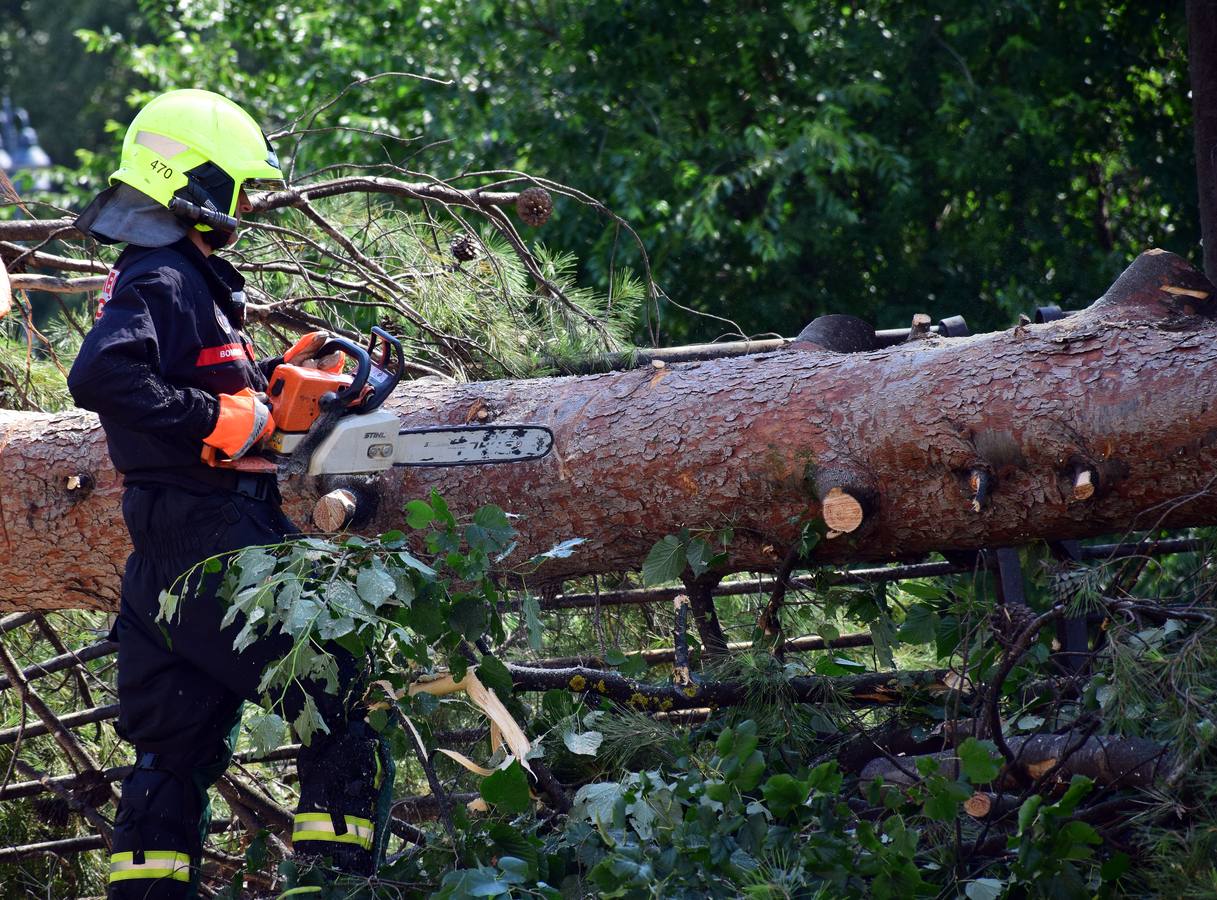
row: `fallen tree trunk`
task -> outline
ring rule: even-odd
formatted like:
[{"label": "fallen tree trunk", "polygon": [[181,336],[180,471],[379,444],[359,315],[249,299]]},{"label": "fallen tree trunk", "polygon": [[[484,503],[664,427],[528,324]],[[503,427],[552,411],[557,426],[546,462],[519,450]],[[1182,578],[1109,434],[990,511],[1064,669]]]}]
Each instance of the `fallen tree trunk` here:
[{"label": "fallen tree trunk", "polygon": [[[437,489],[459,511],[490,502],[521,515],[521,557],[569,536],[587,539],[571,557],[547,564],[542,574],[551,579],[637,567],[657,540],[684,528],[734,528],[726,571],[774,571],[803,523],[823,515],[831,499],[838,535],[816,546],[814,560],[832,562],[915,558],[933,550],[968,549],[1217,522],[1213,469],[1217,461],[1217,330],[1212,286],[1177,256],[1155,250],[1142,255],[1097,303],[1067,319],[968,338],[931,338],[876,351],[848,355],[804,349],[604,375],[456,385],[420,380],[403,386],[391,403],[408,426],[483,422],[547,424],[555,433],[555,451],[543,461],[500,466],[394,470],[372,487],[379,505],[366,530],[399,527],[403,502]],[[0,609],[114,607],[128,542],[119,518],[120,485],[109,465],[97,419],[86,413],[47,415],[0,412]],[[304,524],[317,497],[335,484],[300,480],[285,486],[289,512]]]}]

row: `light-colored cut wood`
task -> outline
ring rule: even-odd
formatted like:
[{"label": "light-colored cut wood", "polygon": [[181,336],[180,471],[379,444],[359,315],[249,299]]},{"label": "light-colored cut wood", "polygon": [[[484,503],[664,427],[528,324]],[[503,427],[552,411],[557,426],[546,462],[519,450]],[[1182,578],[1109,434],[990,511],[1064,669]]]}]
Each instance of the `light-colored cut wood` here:
[{"label": "light-colored cut wood", "polygon": [[312,517],[313,522],[322,532],[336,532],[342,530],[351,520],[356,510],[356,498],[351,491],[343,489],[337,489],[321,497],[314,506]]},{"label": "light-colored cut wood", "polygon": [[830,530],[842,533],[854,532],[863,522],[864,512],[861,502],[842,488],[834,487],[826,495],[822,504],[823,519]]}]

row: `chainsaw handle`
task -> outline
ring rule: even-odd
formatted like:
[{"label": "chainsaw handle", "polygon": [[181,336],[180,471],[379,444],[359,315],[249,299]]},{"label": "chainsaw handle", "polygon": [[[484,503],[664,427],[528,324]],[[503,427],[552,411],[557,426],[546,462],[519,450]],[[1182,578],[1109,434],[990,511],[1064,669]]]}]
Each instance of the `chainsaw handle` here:
[{"label": "chainsaw handle", "polygon": [[320,407],[324,410],[344,407],[353,401],[359,399],[367,383],[371,369],[371,361],[368,351],[361,346],[343,337],[331,336],[322,347],[313,354],[317,359],[336,351],[341,351],[356,362],[356,370],[353,374],[351,383],[340,390],[323,394],[318,401]]},{"label": "chainsaw handle", "polygon": [[373,326],[367,350],[372,362],[371,380],[372,388],[359,407],[359,412],[368,412],[380,407],[400,381],[404,370],[404,353],[401,342],[378,326]]}]

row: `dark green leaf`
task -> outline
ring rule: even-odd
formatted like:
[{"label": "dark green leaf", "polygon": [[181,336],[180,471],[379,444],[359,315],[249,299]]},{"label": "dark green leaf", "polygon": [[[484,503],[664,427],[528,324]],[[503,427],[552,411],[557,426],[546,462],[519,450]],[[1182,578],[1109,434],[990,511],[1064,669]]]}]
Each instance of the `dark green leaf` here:
[{"label": "dark green leaf", "polygon": [[810,789],[808,784],[798,780],[786,773],[780,773],[770,777],[762,789],[762,793],[771,812],[778,818],[784,818],[795,808],[802,805],[807,799]]},{"label": "dark green leaf", "polygon": [[513,760],[506,768],[497,770],[482,781],[480,788],[481,796],[492,806],[506,813],[522,813],[529,809],[531,805],[527,776],[518,760]]},{"label": "dark green leaf", "polygon": [[488,610],[484,602],[479,599],[469,598],[464,598],[453,603],[450,609],[447,622],[454,631],[472,641],[482,636],[486,629],[488,618]]},{"label": "dark green leaf", "polygon": [[904,620],[897,632],[898,637],[903,643],[918,644],[930,643],[935,640],[938,623],[938,615],[928,604],[913,604],[909,609]]},{"label": "dark green leaf", "polygon": [[512,678],[507,668],[502,662],[492,655],[482,655],[477,672],[479,680],[494,691],[503,701],[511,696],[513,691]]},{"label": "dark green leaf", "polygon": [[667,535],[654,545],[643,564],[642,571],[644,585],[652,586],[676,579],[683,571],[686,565],[685,548],[675,535]]},{"label": "dark green leaf", "polygon": [[420,500],[412,500],[407,503],[405,508],[407,524],[412,528],[417,529],[426,528],[435,518],[435,514],[430,504]]},{"label": "dark green leaf", "polygon": [[956,752],[959,758],[961,771],[973,785],[989,784],[996,778],[1002,767],[1002,758],[991,741],[981,741],[969,736],[958,748]]}]

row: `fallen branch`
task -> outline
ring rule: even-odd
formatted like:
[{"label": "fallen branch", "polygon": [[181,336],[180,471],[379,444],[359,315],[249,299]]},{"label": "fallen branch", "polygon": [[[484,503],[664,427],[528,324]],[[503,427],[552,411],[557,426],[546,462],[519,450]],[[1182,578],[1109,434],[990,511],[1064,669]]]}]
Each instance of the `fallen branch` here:
[{"label": "fallen branch", "polygon": [[[873,639],[870,632],[841,635],[836,639],[827,640],[817,635],[803,636],[787,640],[784,645],[785,652],[804,652],[864,647],[872,645]],[[520,665],[533,668],[565,668],[582,666],[598,669],[607,668],[606,662],[598,657],[588,656],[566,656],[527,661],[520,661]],[[669,647],[641,651],[638,655],[649,667],[674,663],[677,649]],[[728,653],[746,652],[754,648],[753,641],[738,641],[727,643]]]},{"label": "fallen branch", "polygon": [[[653,712],[736,705],[746,702],[750,692],[748,686],[738,681],[703,682],[682,686],[639,682],[609,671],[580,667],[557,669],[534,668],[512,664],[507,666],[516,689],[525,691],[566,690],[593,698],[605,698],[639,709]],[[828,704],[834,702],[854,706],[887,705],[906,702],[918,695],[937,695],[961,690],[968,693],[971,684],[951,670],[888,672],[836,677],[800,676],[786,680],[784,687],[795,702]]]},{"label": "fallen branch", "polygon": [[[1174,753],[1168,746],[1145,738],[1114,736],[1092,736],[1078,744],[1079,733],[1057,735],[1040,734],[1011,737],[1008,742],[1014,754],[1014,762],[994,785],[1000,789],[1018,787],[1020,780],[1034,780],[1057,766],[1056,779],[1066,782],[1075,775],[1083,775],[1106,787],[1148,787],[1169,772]],[[862,769],[861,778],[863,788],[877,777],[892,785],[912,785],[922,780],[917,765],[919,759],[932,759],[939,763],[938,772],[948,777],[959,777],[959,759],[953,749],[923,756],[873,760]]]}]

